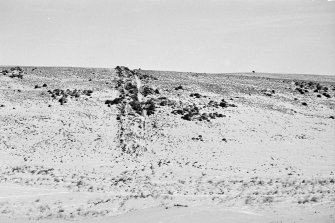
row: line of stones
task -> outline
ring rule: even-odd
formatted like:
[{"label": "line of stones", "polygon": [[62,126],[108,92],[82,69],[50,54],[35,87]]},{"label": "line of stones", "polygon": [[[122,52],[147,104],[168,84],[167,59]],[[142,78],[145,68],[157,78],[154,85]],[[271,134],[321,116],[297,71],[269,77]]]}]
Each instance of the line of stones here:
[{"label": "line of stones", "polygon": [[140,156],[147,151],[145,144],[145,123],[147,118],[145,109],[136,109],[135,105],[143,105],[145,102],[141,93],[141,82],[136,71],[130,70],[129,68],[121,66],[117,66],[115,69],[117,76],[116,84],[116,88],[119,92],[119,97],[113,101],[117,105],[119,112],[117,118],[119,122],[119,131],[118,133],[119,145],[123,153],[128,154],[134,156]]}]

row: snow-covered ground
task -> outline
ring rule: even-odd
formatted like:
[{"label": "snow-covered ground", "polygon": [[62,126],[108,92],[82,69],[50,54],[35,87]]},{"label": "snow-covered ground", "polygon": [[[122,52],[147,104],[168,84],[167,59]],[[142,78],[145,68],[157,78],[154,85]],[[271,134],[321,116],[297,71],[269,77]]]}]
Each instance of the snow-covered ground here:
[{"label": "snow-covered ground", "polygon": [[[335,115],[335,77],[305,76],[262,74],[203,74],[153,71],[139,71],[154,78],[143,78],[141,85],[160,90],[142,99],[169,100],[168,104],[157,105],[154,115],[140,115],[130,109],[127,103],[108,106],[104,101],[116,99],[122,92],[115,86],[124,79],[114,69],[58,68],[37,68],[25,67],[23,79],[0,74],[0,107],[0,136],[0,222],[55,222],[75,220],[82,222],[279,222],[334,222],[335,207],[335,120],[330,117]],[[91,96],[69,97],[63,106],[47,92],[56,89],[94,90]],[[172,114],[177,110],[184,110],[190,107],[196,107],[200,114],[216,113],[225,116],[207,120],[197,120],[197,115],[190,120],[182,119],[180,114]],[[296,90],[299,79],[327,87],[330,99],[323,95],[323,90],[314,93],[313,86],[303,95]],[[213,106],[214,102],[220,103],[223,99],[232,106]],[[35,86],[46,83],[47,87],[35,88]],[[189,96],[197,92],[199,97]],[[122,105],[127,112],[121,113]]]}]

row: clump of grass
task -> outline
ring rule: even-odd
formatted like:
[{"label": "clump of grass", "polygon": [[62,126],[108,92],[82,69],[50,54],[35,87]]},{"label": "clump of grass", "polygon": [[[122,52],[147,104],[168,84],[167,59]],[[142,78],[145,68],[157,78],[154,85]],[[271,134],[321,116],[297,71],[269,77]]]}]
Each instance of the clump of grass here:
[{"label": "clump of grass", "polygon": [[318,198],[314,196],[309,200],[312,202],[317,202],[318,200]]},{"label": "clump of grass", "polygon": [[274,200],[272,196],[268,196],[263,198],[263,203],[272,203]]},{"label": "clump of grass", "polygon": [[308,198],[310,197],[308,196],[304,197],[303,199],[299,199],[298,202],[298,204],[304,204],[310,202],[318,202],[318,198],[315,196],[311,197],[313,198]]}]

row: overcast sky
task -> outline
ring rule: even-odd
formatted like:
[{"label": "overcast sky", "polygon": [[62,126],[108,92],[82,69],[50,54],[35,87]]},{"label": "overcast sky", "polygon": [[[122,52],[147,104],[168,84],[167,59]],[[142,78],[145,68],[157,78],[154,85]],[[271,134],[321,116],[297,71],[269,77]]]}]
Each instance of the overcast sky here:
[{"label": "overcast sky", "polygon": [[204,72],[242,72],[247,71],[298,73],[335,74],[335,1],[319,0],[170,0],[0,0],[0,65],[7,65],[108,67],[123,65],[133,68]]}]

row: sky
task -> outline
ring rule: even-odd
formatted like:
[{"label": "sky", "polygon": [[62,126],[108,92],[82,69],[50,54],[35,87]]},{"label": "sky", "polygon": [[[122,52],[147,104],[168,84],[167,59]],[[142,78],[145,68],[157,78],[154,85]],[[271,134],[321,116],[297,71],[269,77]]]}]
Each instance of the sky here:
[{"label": "sky", "polygon": [[137,68],[157,70],[166,70],[216,73],[249,72],[298,73],[335,75],[335,1],[330,0],[163,0],[0,0],[0,65],[102,67],[111,68],[121,64],[132,69]]}]

